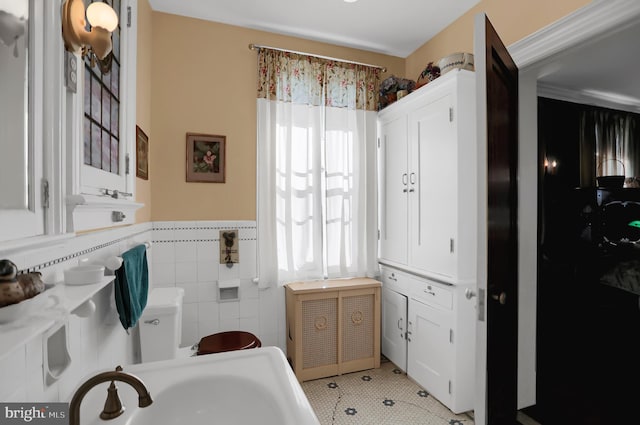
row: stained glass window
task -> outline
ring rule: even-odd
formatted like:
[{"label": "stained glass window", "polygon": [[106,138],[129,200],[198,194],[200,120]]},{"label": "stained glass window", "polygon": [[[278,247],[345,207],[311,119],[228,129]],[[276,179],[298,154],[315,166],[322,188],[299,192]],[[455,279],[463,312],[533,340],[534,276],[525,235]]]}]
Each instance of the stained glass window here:
[{"label": "stained glass window", "polygon": [[[84,164],[109,172],[119,174],[120,136],[119,114],[120,108],[120,37],[121,27],[119,18],[119,24],[112,34],[112,62],[111,70],[107,73],[102,73],[97,62],[92,60],[88,54],[84,59],[85,74],[84,83]],[[116,12],[120,17],[120,0],[105,0]],[[94,1],[102,0],[84,0],[87,5]]]}]

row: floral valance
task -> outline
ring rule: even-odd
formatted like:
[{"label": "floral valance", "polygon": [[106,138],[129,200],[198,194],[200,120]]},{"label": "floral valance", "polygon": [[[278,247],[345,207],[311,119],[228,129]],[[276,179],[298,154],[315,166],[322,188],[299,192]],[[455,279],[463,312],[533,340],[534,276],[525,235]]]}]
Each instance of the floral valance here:
[{"label": "floral valance", "polygon": [[356,109],[377,110],[379,91],[380,69],[375,67],[332,60],[294,53],[264,48],[260,48],[258,55],[258,84],[257,97],[272,100],[319,106],[323,105],[333,107]]}]

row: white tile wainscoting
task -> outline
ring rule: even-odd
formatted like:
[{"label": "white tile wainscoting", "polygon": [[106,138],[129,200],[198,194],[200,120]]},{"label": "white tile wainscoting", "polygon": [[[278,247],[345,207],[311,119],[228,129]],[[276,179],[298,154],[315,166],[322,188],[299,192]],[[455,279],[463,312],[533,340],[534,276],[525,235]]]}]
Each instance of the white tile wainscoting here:
[{"label": "white tile wainscoting", "polygon": [[[51,316],[52,327],[67,321],[68,345],[71,363],[56,382],[49,385],[45,384],[44,374],[43,335],[46,330],[22,336],[22,342],[14,345],[7,343],[7,335],[14,335],[22,329],[28,334],[30,327],[25,324],[33,318],[25,317],[13,322],[0,325],[0,398],[2,402],[19,401],[43,402],[68,401],[79,382],[84,376],[99,369],[111,369],[120,364],[124,365],[139,362],[139,343],[137,329],[128,335],[119,323],[113,299],[113,284],[108,284],[92,297],[97,309],[90,317],[84,318],[65,312]],[[60,284],[63,280],[63,271],[78,264],[79,259],[99,260],[122,253],[135,245],[151,240],[151,222],[126,227],[76,236],[60,240],[53,245],[32,245],[27,248],[9,248],[0,243],[0,258],[8,258],[15,262],[20,270],[41,272],[46,283]]]},{"label": "white tile wainscoting", "polygon": [[[8,247],[0,243],[0,258],[12,259],[22,271],[41,271],[45,283],[58,283],[63,281],[63,271],[77,264],[81,258],[96,260],[120,254],[136,244],[153,241],[148,254],[151,287],[179,286],[185,289],[183,317],[183,346],[195,343],[202,336],[225,330],[244,330],[255,333],[265,345],[285,347],[284,316],[284,293],[282,288],[259,289],[252,279],[256,277],[256,221],[179,221],[144,223],[120,228],[64,238],[52,246]],[[56,382],[46,386],[43,376],[43,332],[24,336],[24,343],[0,349],[0,400],[22,402],[68,401],[82,378],[99,370],[109,369],[139,362],[139,334],[136,327],[129,336],[119,323],[113,300],[113,285],[109,284],[94,295],[92,299],[96,305],[96,312],[86,319],[67,313],[57,318],[68,322],[68,341],[71,364]],[[239,262],[230,268],[219,262],[219,230],[239,229]],[[239,279],[239,301],[218,302],[217,281]],[[3,333],[16,330],[21,321],[0,325],[0,347],[3,342]]]},{"label": "white tile wainscoting", "polygon": [[[264,345],[284,346],[279,343],[278,318],[277,312],[285,308],[279,298],[285,297],[281,290],[274,288],[260,290],[253,279],[257,277],[256,238],[256,221],[177,221],[177,222],[153,222],[153,248],[151,258],[152,282],[155,287],[181,287],[185,289],[182,326],[182,346],[194,345],[204,336],[218,332],[232,330],[241,330],[253,333],[259,337]],[[220,231],[237,229],[239,234],[239,262],[230,267],[220,263]],[[219,301],[218,296],[218,281],[239,280],[239,301]]]}]

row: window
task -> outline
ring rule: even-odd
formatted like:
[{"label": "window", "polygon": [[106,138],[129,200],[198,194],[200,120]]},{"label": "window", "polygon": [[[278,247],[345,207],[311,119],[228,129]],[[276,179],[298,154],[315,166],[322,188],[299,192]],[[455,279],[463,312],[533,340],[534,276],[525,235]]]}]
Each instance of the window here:
[{"label": "window", "polygon": [[81,171],[80,176],[80,193],[91,195],[103,195],[106,189],[133,194],[135,181],[129,172],[128,156],[134,157],[132,149],[135,145],[135,65],[136,39],[135,26],[129,23],[135,21],[135,2],[128,0],[106,0],[114,9],[119,16],[118,26],[112,34],[111,70],[107,73],[102,73],[97,62],[93,63],[89,57],[85,57],[83,63],[83,88],[78,92],[82,94],[82,124],[80,146]]},{"label": "window", "polygon": [[[84,150],[84,164],[118,175],[120,168],[120,134],[119,130],[120,118],[120,44],[121,22],[119,18],[119,24],[112,34],[111,71],[103,74],[100,69],[99,64],[88,55],[84,59],[85,76],[84,81],[84,130],[83,134]],[[113,0],[113,8],[119,16],[119,0]]]},{"label": "window", "polygon": [[[111,70],[107,73],[101,72],[99,63],[93,63],[89,57],[81,58],[75,57],[79,64],[77,95],[67,96],[70,128],[66,129],[70,162],[66,200],[67,208],[67,231],[78,231],[133,223],[135,219],[135,210],[143,205],[135,203],[135,172],[131,172],[130,158],[135,158],[136,122],[136,102],[135,89],[137,36],[136,31],[136,0],[104,0],[119,14],[118,25],[112,34]],[[113,211],[124,213],[124,221],[115,221],[114,217],[123,217]],[[118,199],[108,196],[116,191]],[[86,4],[100,0],[84,0]]]},{"label": "window", "polygon": [[297,280],[358,276],[373,276],[376,272],[377,245],[375,156],[376,144],[377,93],[379,69],[262,48],[259,53],[259,84],[257,104],[258,136],[258,226],[259,284],[263,286]]}]

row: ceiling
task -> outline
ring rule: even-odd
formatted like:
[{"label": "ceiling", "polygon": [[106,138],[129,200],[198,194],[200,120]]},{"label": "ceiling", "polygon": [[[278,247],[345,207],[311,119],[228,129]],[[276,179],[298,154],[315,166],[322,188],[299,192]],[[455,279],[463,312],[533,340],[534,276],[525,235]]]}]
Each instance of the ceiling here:
[{"label": "ceiling", "polygon": [[431,0],[359,0],[353,4],[341,0],[155,0],[150,0],[152,10],[228,24],[307,39],[405,58],[480,1],[478,0],[459,0],[453,1]]},{"label": "ceiling", "polygon": [[640,55],[638,55],[638,40],[640,40],[640,22],[636,21],[630,25],[608,34],[581,47],[571,49],[560,55],[543,68],[538,81],[543,87],[566,90],[584,98],[596,98],[624,109],[640,112],[640,80],[638,72],[640,68]]}]

